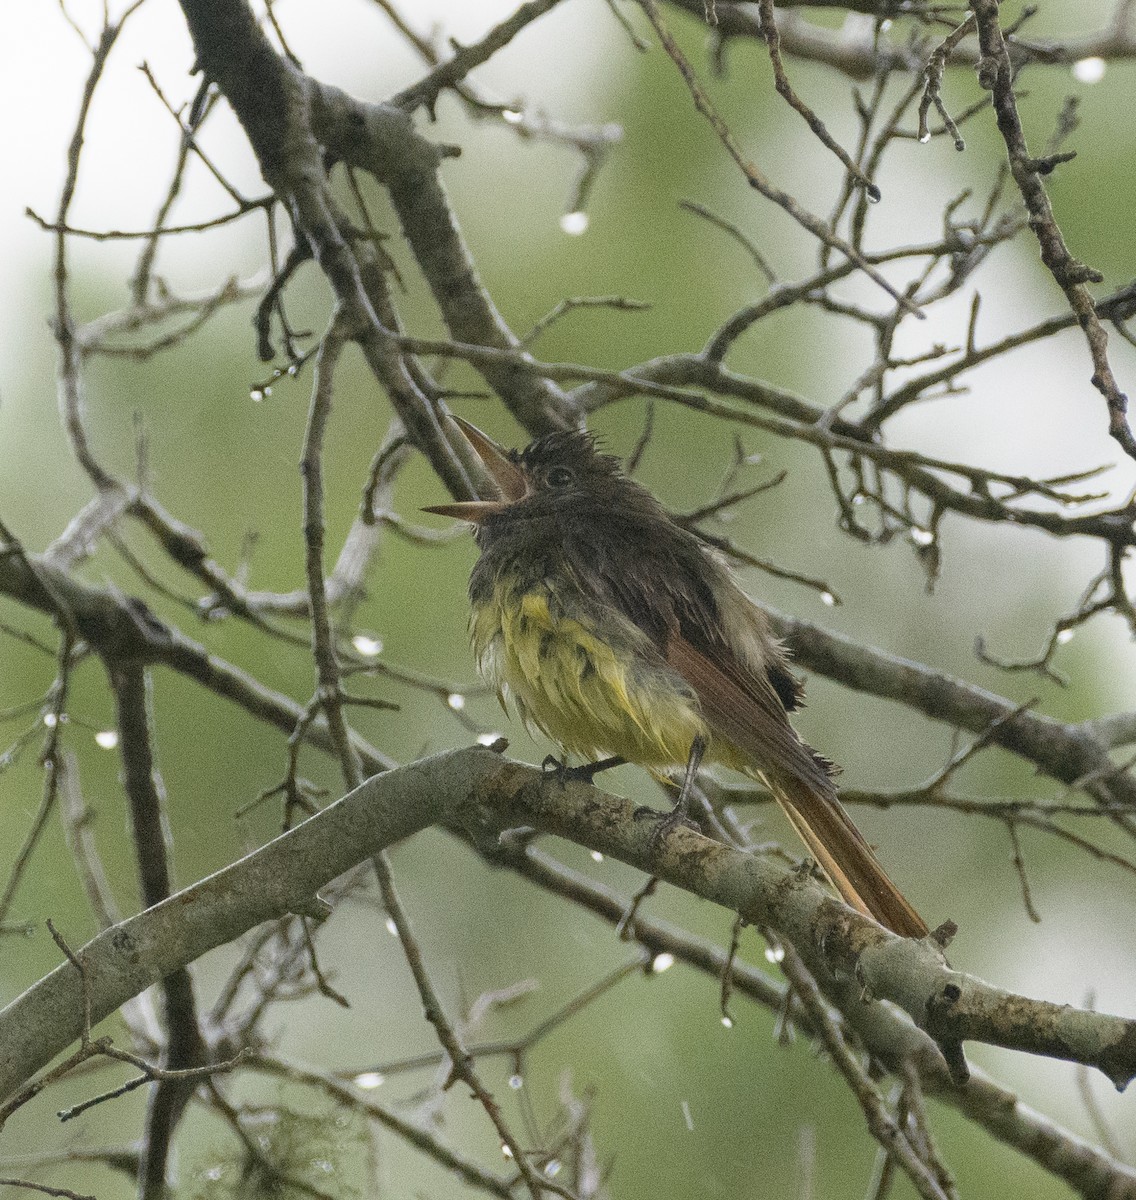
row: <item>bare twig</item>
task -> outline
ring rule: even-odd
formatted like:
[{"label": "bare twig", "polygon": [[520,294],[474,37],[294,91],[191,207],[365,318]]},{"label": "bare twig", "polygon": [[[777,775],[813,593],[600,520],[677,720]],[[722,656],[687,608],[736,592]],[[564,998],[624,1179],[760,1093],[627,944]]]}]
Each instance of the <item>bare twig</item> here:
[{"label": "bare twig", "polygon": [[901,294],[851,245],[832,231],[823,221],[805,208],[790,194],[772,184],[751,161],[747,160],[733,135],[706,92],[693,69],[662,19],[657,0],[639,0],[668,54],[674,62],[690,91],[696,107],[708,121],[730,156],[742,172],[750,186],[775,204],[822,243],[845,256],[907,311],[914,315],[922,316],[917,306]]},{"label": "bare twig", "polygon": [[1013,87],[1013,69],[1007,44],[1000,24],[998,0],[973,0],[970,5],[978,29],[981,57],[978,67],[980,83],[991,92],[999,128],[1006,145],[1011,170],[1030,214],[1030,225],[1038,239],[1042,260],[1062,289],[1087,339],[1094,370],[1091,381],[1107,402],[1109,433],[1130,457],[1136,458],[1136,441],[1127,418],[1127,398],[1120,388],[1107,357],[1107,335],[1086,284],[1103,280],[1103,275],[1073,257],[1057,224],[1043,181],[1062,157],[1037,159],[1030,155],[1017,110]]}]

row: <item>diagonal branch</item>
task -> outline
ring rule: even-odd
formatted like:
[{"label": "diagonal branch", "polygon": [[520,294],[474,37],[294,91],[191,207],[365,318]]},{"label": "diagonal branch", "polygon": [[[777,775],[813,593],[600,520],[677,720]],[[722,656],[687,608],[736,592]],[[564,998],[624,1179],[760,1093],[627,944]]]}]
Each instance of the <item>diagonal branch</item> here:
[{"label": "diagonal branch", "polygon": [[[959,1112],[999,1140],[1029,1158],[1089,1200],[1105,1196],[1136,1197],[1136,1171],[1021,1102],[1018,1097],[976,1068],[962,1089],[950,1080],[945,1063],[927,1035],[881,1006],[855,1003],[845,1006],[844,1016],[872,1058],[900,1077],[914,1067],[924,1092]],[[757,967],[730,955],[716,943],[639,911],[630,914],[630,899],[567,865],[522,838],[505,838],[490,850],[479,848],[492,863],[506,865],[540,889],[577,904],[643,946],[653,956],[667,952],[717,983],[727,975],[733,992],[743,994],[807,1036],[817,1035],[809,1017],[786,989]],[[855,981],[850,981],[845,998],[853,1001]]]},{"label": "diagonal branch", "polygon": [[970,6],[977,24],[981,54],[978,66],[979,83],[991,92],[999,130],[1005,142],[1011,171],[1030,215],[1029,223],[1039,242],[1042,260],[1062,289],[1087,339],[1094,370],[1091,381],[1107,402],[1109,433],[1130,457],[1136,458],[1136,440],[1127,417],[1128,401],[1116,379],[1107,355],[1108,338],[1086,283],[1102,281],[1103,275],[1073,257],[1058,226],[1043,181],[1061,157],[1038,159],[1030,155],[1018,113],[1014,90],[1014,73],[1007,44],[999,20],[999,0],[972,0]]},{"label": "diagonal branch", "polygon": [[846,1014],[864,1011],[895,1021],[894,1010],[870,1002],[888,999],[942,1046],[968,1039],[1095,1066],[1121,1087],[1136,1074],[1136,1021],[1015,996],[948,967],[933,942],[901,939],[846,907],[808,876],[766,856],[750,855],[680,826],[659,844],[649,824],[636,819],[632,803],[573,780],[565,784],[536,768],[506,761],[490,749],[475,747],[438,755],[371,778],[347,796],[245,858],[96,937],[79,954],[89,967],[90,989],[85,995],[71,963],[64,963],[0,1012],[0,1095],[7,1096],[67,1046],[84,1028],[84,1004],[96,1023],[146,986],[259,924],[292,913],[313,915],[326,911],[317,890],[368,857],[430,825],[460,820],[497,829],[532,826],[618,859],[738,913],[749,923],[771,927],[792,943],[810,971]]},{"label": "diagonal branch", "polygon": [[[469,481],[446,437],[435,404],[422,391],[390,334],[398,331],[375,248],[354,236],[331,188],[324,157],[369,171],[389,191],[404,233],[454,337],[504,349],[518,349],[519,342],[495,308],[478,277],[437,174],[442,159],[460,152],[454,147],[437,147],[416,134],[408,114],[397,107],[362,103],[336,88],[313,81],[273,48],[244,0],[182,0],[181,6],[192,34],[201,70],[221,88],[245,130],[265,178],[292,217],[298,238],[307,240],[373,373],[388,393],[411,438],[427,456],[454,495],[473,496]],[[484,376],[529,430],[570,425],[568,405],[555,385],[515,370],[489,370]]]}]

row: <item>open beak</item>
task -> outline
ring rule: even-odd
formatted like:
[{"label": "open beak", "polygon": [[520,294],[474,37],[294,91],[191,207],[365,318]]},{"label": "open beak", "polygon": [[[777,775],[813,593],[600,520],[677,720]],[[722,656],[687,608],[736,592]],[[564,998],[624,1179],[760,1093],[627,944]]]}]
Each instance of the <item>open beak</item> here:
[{"label": "open beak", "polygon": [[459,417],[451,415],[451,419],[462,431],[498,492],[498,498],[491,500],[478,500],[423,507],[423,511],[472,522],[476,524],[525,496],[528,490],[523,472],[508,456],[500,446],[475,426]]}]

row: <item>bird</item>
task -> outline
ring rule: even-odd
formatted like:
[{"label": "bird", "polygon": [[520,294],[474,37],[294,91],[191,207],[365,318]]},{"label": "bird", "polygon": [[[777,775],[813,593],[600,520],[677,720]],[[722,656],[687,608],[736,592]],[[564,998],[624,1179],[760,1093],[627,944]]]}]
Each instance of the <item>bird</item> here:
[{"label": "bird", "polygon": [[495,486],[495,498],[428,506],[426,511],[471,522],[480,553],[469,580],[471,638],[478,668],[504,702],[511,698],[525,723],[539,728],[564,750],[593,763],[586,773],[623,760],[659,774],[685,767],[680,805],[686,800],[701,762],[717,762],[765,783],[814,859],[847,904],[902,937],[924,938],[929,928],[891,879],[838,799],[834,765],[800,739],[789,718],[803,702],[803,684],[791,668],[789,654],[718,553],[673,518],[651,491],[625,474],[619,458],[604,452],[591,432],[573,430],[545,433],[522,450],[507,451],[470,422],[452,417]]}]

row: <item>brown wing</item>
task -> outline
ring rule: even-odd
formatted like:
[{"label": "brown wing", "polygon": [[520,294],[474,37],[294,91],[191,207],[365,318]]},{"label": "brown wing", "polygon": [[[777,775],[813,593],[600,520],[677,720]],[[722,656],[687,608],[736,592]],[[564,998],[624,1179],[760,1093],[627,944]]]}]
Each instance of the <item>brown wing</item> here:
[{"label": "brown wing", "polygon": [[790,725],[782,703],[767,675],[745,670],[725,654],[712,659],[676,632],[666,641],[666,660],[692,687],[713,730],[739,752],[763,776],[802,839],[848,905],[872,917],[901,936],[921,938],[929,932],[927,926],[888,877],[873,852],[840,803],[826,763],[801,741]]},{"label": "brown wing", "polygon": [[738,766],[747,765],[763,775],[797,832],[848,904],[903,936],[924,937],[928,928],[894,885],[839,802],[828,763],[800,740],[785,713],[800,702],[800,689],[775,638],[766,630],[763,616],[736,585],[728,571],[693,536],[669,520],[655,507],[649,522],[638,519],[632,506],[616,506],[591,522],[564,526],[559,532],[564,568],[573,576],[578,602],[593,606],[601,628],[603,611],[616,608],[647,636],[655,651],[694,691],[713,733],[737,752]]}]

